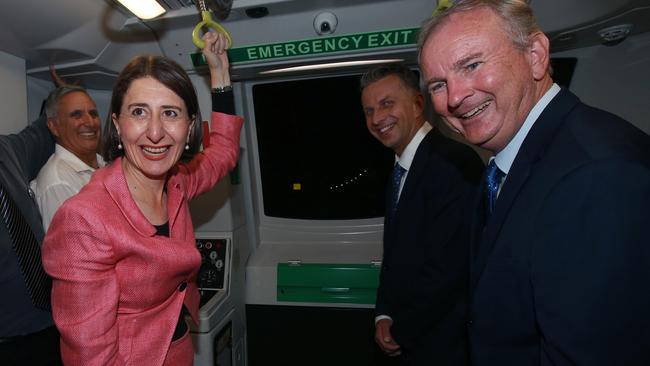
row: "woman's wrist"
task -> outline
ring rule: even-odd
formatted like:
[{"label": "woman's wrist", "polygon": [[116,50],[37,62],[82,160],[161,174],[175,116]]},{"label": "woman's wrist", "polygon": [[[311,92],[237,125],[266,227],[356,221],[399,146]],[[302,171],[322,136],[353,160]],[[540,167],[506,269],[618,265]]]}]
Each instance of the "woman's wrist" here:
[{"label": "woman's wrist", "polygon": [[232,91],[232,86],[230,85],[223,85],[225,86],[213,87],[211,88],[211,92],[214,93],[223,93]]},{"label": "woman's wrist", "polygon": [[227,86],[231,86],[231,82],[230,77],[227,71],[222,73],[215,72],[211,72],[211,76],[210,80],[211,88],[218,88]]}]

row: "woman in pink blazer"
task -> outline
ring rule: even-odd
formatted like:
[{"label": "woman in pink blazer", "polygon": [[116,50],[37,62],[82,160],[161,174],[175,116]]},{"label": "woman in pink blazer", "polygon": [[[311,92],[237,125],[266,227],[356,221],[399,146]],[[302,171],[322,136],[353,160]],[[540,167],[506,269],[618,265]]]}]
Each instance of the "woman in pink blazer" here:
[{"label": "woman in pink blazer", "polygon": [[208,32],[204,37],[207,45],[203,52],[209,65],[213,90],[213,108],[209,147],[198,153],[201,137],[201,119],[196,93],[185,71],[170,59],[153,56],[139,56],[130,61],[118,77],[112,95],[110,120],[104,128],[102,153],[109,166],[95,172],[90,182],[75,196],[65,202],[55,215],[44,242],[43,265],[53,279],[52,306],[55,323],[61,334],[62,357],[66,365],[192,365],[193,350],[184,314],[188,313],[196,322],[199,302],[196,278],[201,259],[196,247],[188,201],[211,188],[233,168],[238,157],[240,131],[243,121],[234,114],[232,91],[228,91],[230,82],[224,36]]}]

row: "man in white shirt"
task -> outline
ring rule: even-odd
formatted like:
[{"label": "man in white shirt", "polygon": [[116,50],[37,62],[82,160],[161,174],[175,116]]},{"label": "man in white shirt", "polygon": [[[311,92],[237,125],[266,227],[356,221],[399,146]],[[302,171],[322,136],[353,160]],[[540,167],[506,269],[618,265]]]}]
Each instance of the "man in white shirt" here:
[{"label": "man in white shirt", "polygon": [[104,165],[102,158],[97,153],[97,149],[100,138],[100,122],[96,105],[83,87],[66,85],[51,91],[46,103],[47,124],[56,141],[55,152],[50,158],[31,185],[35,195],[43,221],[45,232],[55,212],[68,198],[76,194],[89,181],[92,174],[96,169]]},{"label": "man in white shirt", "polygon": [[375,341],[386,354],[399,357],[400,365],[417,365],[462,366],[467,364],[465,325],[469,240],[469,227],[463,227],[469,212],[469,203],[475,192],[483,169],[483,162],[470,147],[445,137],[424,119],[424,96],[419,92],[418,76],[404,65],[388,64],[371,69],[361,78],[362,102],[368,130],[381,143],[395,152],[396,166],[387,188],[383,244],[384,252],[375,309]]}]

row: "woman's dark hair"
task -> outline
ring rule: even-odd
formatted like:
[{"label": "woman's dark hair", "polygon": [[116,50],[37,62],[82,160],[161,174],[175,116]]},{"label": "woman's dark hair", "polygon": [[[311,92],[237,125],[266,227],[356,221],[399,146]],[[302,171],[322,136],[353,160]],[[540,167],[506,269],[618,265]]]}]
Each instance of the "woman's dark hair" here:
[{"label": "woman's dark hair", "polygon": [[180,159],[182,161],[189,161],[199,151],[202,137],[202,121],[195,89],[186,72],[175,62],[162,56],[142,55],[131,59],[119,75],[113,88],[109,112],[102,135],[101,154],[104,160],[108,163],[125,154],[123,149],[118,149],[120,139],[112,120],[112,114],[119,116],[125,94],[133,81],[143,78],[151,77],[164,85],[180,97],[185,103],[189,117],[195,119],[189,135],[189,149],[184,151]]}]

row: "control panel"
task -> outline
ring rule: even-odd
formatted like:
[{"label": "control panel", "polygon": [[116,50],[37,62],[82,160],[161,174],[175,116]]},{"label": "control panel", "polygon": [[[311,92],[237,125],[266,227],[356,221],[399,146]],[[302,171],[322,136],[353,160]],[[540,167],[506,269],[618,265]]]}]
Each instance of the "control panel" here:
[{"label": "control panel", "polygon": [[230,260],[230,239],[225,238],[211,239],[200,239],[196,238],[196,245],[201,255],[202,259],[201,266],[198,275],[198,288],[201,290],[211,290],[213,291],[226,289],[227,285]]}]

